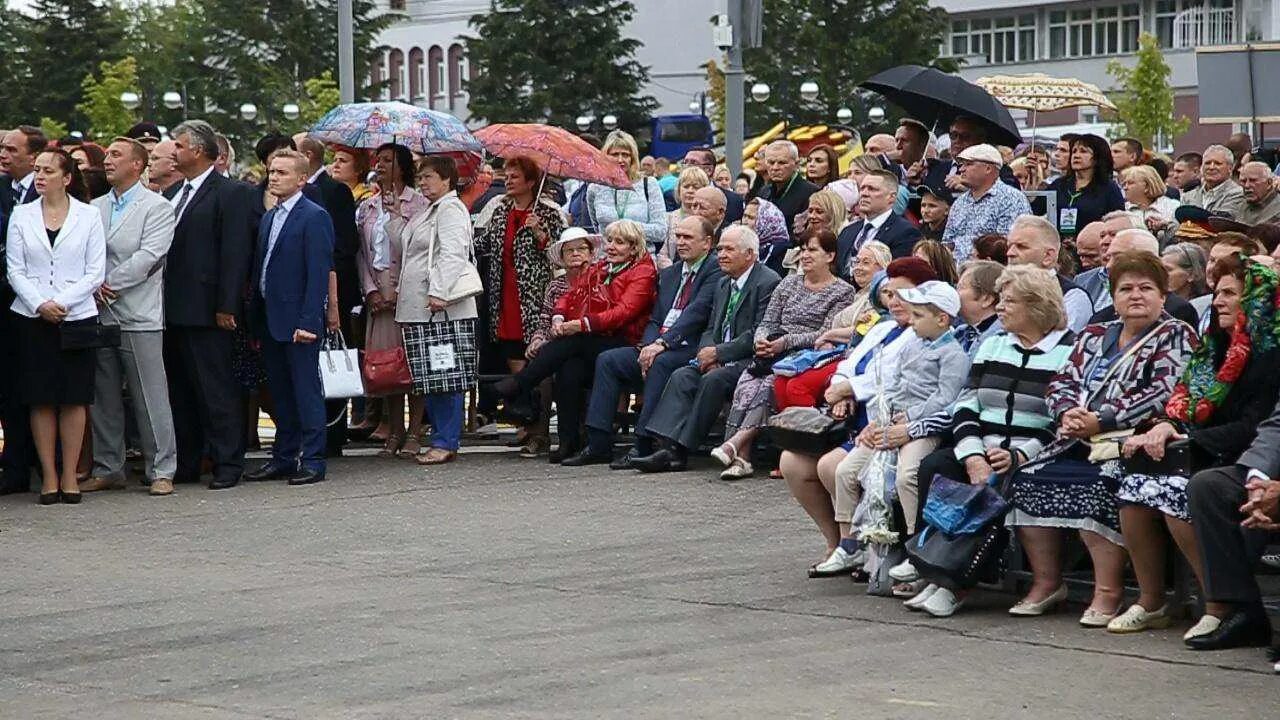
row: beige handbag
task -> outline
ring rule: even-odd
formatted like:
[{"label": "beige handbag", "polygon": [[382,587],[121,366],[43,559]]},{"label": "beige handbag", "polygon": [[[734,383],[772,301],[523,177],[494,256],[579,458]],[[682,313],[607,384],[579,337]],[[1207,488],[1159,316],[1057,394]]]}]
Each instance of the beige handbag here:
[{"label": "beige handbag", "polygon": [[[462,300],[480,295],[484,292],[483,283],[475,263],[474,250],[474,243],[468,249],[468,261],[465,267],[448,290],[433,288],[429,291],[431,295],[442,300],[447,304],[453,304]],[[439,241],[438,226],[428,250],[428,267],[434,270],[434,251]]]}]

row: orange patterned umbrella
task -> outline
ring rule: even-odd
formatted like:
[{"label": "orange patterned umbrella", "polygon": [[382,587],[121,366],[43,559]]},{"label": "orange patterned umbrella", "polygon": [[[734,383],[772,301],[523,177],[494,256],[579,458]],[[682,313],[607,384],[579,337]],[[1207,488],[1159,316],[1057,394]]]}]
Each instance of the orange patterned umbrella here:
[{"label": "orange patterned umbrella", "polygon": [[562,128],[541,124],[493,124],[477,131],[473,134],[490,154],[505,158],[523,156],[531,158],[549,175],[561,178],[571,178],[621,189],[630,189],[633,185],[626,172],[611,158],[585,141]]}]

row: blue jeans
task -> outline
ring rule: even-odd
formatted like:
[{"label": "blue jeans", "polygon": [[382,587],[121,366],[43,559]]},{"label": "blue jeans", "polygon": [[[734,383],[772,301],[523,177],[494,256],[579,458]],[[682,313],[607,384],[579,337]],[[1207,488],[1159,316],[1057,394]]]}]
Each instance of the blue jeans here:
[{"label": "blue jeans", "polygon": [[459,449],[464,415],[464,393],[430,393],[425,396],[426,411],[432,427],[432,432],[429,442],[431,447],[455,452]]}]

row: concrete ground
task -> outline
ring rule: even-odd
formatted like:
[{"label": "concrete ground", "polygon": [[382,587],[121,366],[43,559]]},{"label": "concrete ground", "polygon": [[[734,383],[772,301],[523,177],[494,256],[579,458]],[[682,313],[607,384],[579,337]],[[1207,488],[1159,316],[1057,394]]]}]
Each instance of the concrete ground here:
[{"label": "concrete ground", "polygon": [[779,480],[720,484],[709,469],[662,476],[555,467],[503,453],[471,451],[453,466],[427,472],[405,462],[353,456],[331,462],[330,481],[306,489],[259,483],[217,493],[186,485],[172,498],[149,498],[139,489],[88,496],[81,506],[37,507],[33,495],[0,499],[0,718],[16,720],[420,718],[1274,718],[1278,685],[1260,649],[1204,654],[1183,649],[1179,629],[1120,638],[1075,627],[1079,606],[1049,618],[1016,621],[1003,613],[1011,598],[990,593],[956,617],[941,621],[906,612],[893,600],[869,597],[846,580],[808,580],[803,569],[821,553],[820,539]]}]

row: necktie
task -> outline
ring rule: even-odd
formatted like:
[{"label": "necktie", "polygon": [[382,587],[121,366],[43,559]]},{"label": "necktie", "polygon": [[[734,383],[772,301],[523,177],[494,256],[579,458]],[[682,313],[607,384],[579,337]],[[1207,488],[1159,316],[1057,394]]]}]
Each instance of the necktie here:
[{"label": "necktie", "polygon": [[21,184],[15,183],[11,186],[11,197],[15,206],[22,204],[23,194],[24,196],[24,190]]},{"label": "necktie", "polygon": [[261,292],[265,297],[267,271],[273,251],[280,234],[288,212],[287,208],[283,205],[279,205],[273,211],[274,217],[273,217],[266,250],[264,257],[261,275],[260,288]]},{"label": "necktie", "polygon": [[674,304],[674,309],[683,310],[688,304],[692,291],[692,273],[687,267],[682,274],[681,286]]},{"label": "necktie", "polygon": [[854,248],[855,253],[861,249],[874,229],[874,227],[869,220],[864,220],[863,225],[855,239]]},{"label": "necktie", "polygon": [[192,188],[190,182],[184,183],[178,203],[174,211],[175,219],[180,219],[191,194]]},{"label": "necktie", "polygon": [[723,324],[723,336],[725,342],[732,336],[732,324],[738,307],[740,303],[743,292],[735,283],[732,286],[731,294],[727,304]]}]

